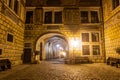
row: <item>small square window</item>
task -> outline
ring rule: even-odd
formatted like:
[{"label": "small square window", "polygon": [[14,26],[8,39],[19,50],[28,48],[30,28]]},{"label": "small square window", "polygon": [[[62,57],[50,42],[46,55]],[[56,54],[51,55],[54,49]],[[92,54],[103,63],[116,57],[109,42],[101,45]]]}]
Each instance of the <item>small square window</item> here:
[{"label": "small square window", "polygon": [[2,49],[0,49],[0,55],[2,55]]},{"label": "small square window", "polygon": [[27,11],[26,14],[26,23],[33,23],[33,11]]},{"label": "small square window", "polygon": [[98,45],[93,45],[93,55],[100,55],[100,46]]},{"label": "small square window", "polygon": [[89,42],[89,33],[82,33],[82,42]]},{"label": "small square window", "polygon": [[92,33],[92,42],[99,42],[99,33]]},{"label": "small square window", "polygon": [[52,23],[52,11],[48,11],[50,12],[45,12],[45,14],[44,23],[48,24]]},{"label": "small square window", "polygon": [[53,22],[58,23],[62,23],[62,11],[58,11],[60,12],[55,12],[55,21]]},{"label": "small square window", "polygon": [[7,41],[12,42],[13,42],[13,35],[8,33],[7,37]]},{"label": "small square window", "polygon": [[99,21],[98,16],[98,12],[96,11],[91,11],[91,23],[98,23]]},{"label": "small square window", "polygon": [[81,11],[81,23],[88,23],[89,22],[88,19],[88,11]]},{"label": "small square window", "polygon": [[82,47],[82,51],[83,55],[90,55],[90,49],[89,45],[83,45]]}]

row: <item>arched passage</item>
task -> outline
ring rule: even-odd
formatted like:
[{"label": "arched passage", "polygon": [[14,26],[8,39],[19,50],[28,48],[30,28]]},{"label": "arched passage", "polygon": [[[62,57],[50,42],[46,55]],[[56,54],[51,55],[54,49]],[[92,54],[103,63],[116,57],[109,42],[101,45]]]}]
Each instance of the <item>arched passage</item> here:
[{"label": "arched passage", "polygon": [[57,33],[47,33],[49,34],[45,34],[38,39],[36,43],[36,48],[35,49],[37,53],[38,51],[40,56],[39,59],[42,60],[49,60],[59,58],[64,58],[68,57],[69,53],[68,41],[67,40],[64,35]]}]

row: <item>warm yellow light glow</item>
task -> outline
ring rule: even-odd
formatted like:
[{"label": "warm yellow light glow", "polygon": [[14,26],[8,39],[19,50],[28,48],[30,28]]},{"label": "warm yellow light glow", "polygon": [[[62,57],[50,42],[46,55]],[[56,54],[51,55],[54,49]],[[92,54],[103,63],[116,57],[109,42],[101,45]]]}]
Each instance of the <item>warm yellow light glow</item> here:
[{"label": "warm yellow light glow", "polygon": [[80,40],[76,39],[71,39],[70,42],[71,46],[74,47],[79,47],[80,43]]},{"label": "warm yellow light glow", "polygon": [[69,43],[70,47],[69,47],[72,51],[73,49],[76,50],[81,50],[82,46],[82,43],[79,37],[73,37],[69,38]]},{"label": "warm yellow light glow", "polygon": [[60,55],[65,57],[66,56],[66,52],[64,51],[60,51]]}]

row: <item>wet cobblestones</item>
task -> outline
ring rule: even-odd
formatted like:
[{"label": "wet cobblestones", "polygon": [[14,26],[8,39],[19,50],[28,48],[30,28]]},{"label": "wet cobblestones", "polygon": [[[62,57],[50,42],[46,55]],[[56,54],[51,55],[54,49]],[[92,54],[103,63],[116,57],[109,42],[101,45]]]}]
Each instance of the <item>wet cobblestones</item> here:
[{"label": "wet cobblestones", "polygon": [[63,64],[52,62],[42,62],[39,64],[35,64],[21,65],[15,66],[11,69],[10,70],[2,71],[0,73],[0,80],[120,80],[120,68],[116,68],[116,67],[109,66],[103,63],[86,64],[79,64],[73,65]]}]

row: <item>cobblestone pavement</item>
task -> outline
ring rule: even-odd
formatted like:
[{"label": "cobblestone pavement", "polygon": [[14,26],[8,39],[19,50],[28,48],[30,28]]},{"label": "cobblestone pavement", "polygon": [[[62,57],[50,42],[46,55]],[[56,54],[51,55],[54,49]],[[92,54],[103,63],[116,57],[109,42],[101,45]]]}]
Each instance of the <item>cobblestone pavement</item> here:
[{"label": "cobblestone pavement", "polygon": [[13,68],[5,71],[0,71],[0,80],[120,80],[120,68],[118,68],[104,64],[105,63],[101,63],[85,64],[77,64],[73,65],[63,64],[58,62],[52,61],[53,62],[47,61],[49,62],[42,62],[39,64],[25,64],[12,67]]}]

